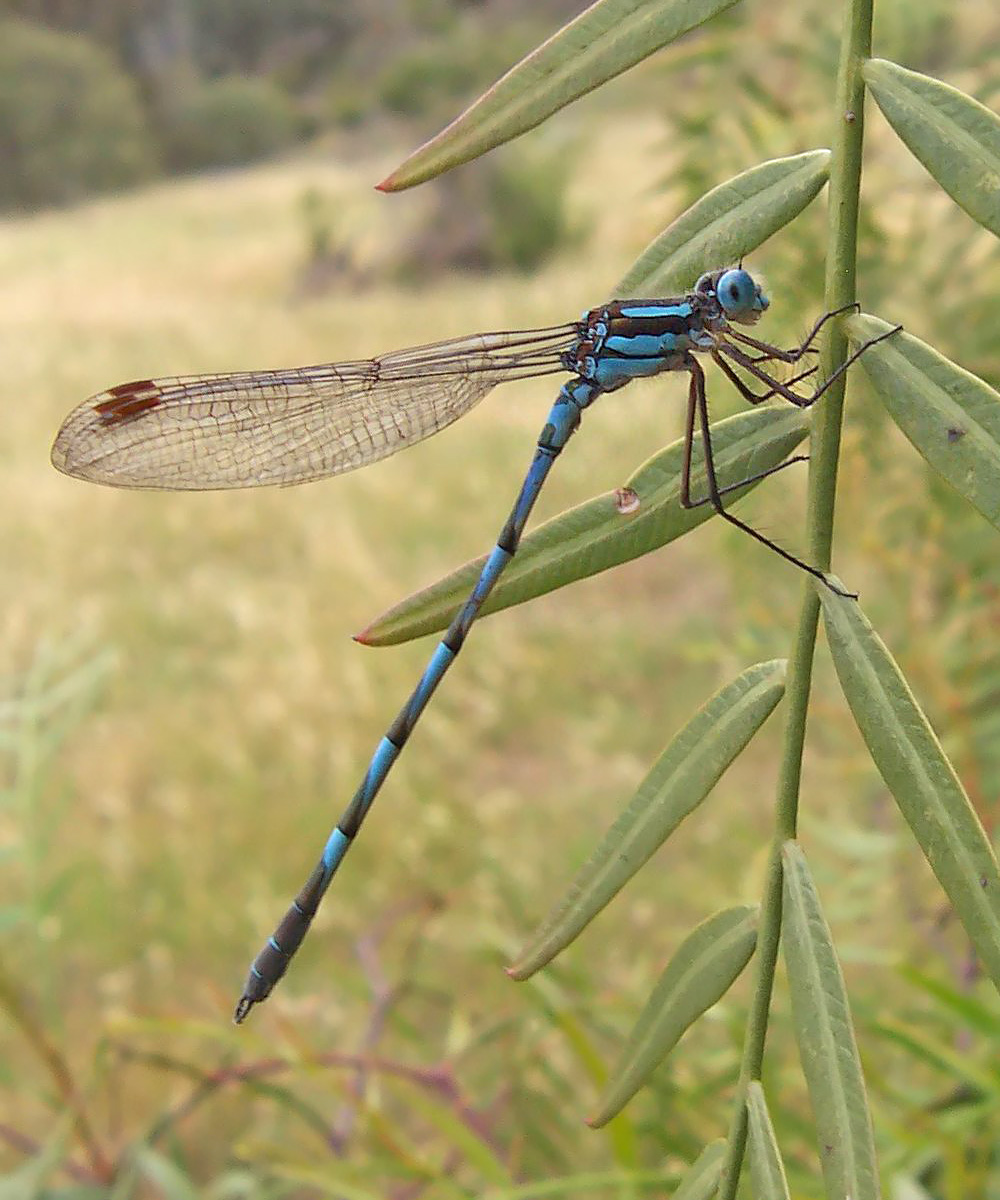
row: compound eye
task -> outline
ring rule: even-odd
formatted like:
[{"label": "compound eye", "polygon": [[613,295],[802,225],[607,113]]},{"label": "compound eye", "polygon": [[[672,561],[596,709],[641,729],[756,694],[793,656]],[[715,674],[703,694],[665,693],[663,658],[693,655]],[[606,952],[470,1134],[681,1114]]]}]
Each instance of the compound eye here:
[{"label": "compound eye", "polygon": [[741,269],[732,269],[723,273],[718,281],[716,291],[719,302],[727,316],[753,311],[758,305],[758,291],[757,286],[749,273]]}]

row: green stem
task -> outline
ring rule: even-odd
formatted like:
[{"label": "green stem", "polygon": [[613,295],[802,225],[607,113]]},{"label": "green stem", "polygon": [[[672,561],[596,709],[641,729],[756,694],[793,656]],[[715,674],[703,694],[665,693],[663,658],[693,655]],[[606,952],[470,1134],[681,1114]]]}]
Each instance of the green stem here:
[{"label": "green stem", "polygon": [[[745,1151],[747,1128],[745,1097],[749,1082],[760,1079],[780,936],[782,896],[781,846],[797,834],[798,802],[809,695],[820,605],[813,581],[805,581],[796,638],[789,665],[785,735],[778,783],[774,837],[766,875],[755,964],[755,975],[739,1079],[728,1140],[726,1163],[716,1200],[734,1200]],[[864,87],[860,70],[871,49],[872,0],[848,0],[836,91],[829,200],[825,309],[829,311],[854,301],[856,280],[857,228],[862,160]],[[845,384],[843,376],[825,395],[814,411],[810,454],[808,526],[810,561],[825,571],[830,567]],[[834,324],[821,358],[821,377],[828,377],[846,357],[848,342],[838,322]]]}]

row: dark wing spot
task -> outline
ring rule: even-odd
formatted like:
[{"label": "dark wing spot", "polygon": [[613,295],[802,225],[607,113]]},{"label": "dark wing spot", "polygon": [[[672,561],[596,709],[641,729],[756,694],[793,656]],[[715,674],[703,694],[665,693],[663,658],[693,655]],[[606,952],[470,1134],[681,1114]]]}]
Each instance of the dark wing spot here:
[{"label": "dark wing spot", "polygon": [[106,398],[96,404],[94,410],[103,425],[108,426],[123,424],[158,406],[162,400],[162,392],[153,380],[142,380],[116,386],[103,394]]}]

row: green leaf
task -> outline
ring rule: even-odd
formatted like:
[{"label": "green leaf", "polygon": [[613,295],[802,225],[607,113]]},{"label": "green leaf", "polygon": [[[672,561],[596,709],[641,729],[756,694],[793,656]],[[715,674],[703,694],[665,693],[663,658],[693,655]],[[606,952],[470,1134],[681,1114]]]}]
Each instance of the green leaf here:
[{"label": "green leaf", "polygon": [[666,295],[689,288],[701,272],[739,261],[802,211],[823,187],[829,173],[830,150],[820,149],[764,162],[712,189],[681,215],[645,249],[617,286],[617,296]]},{"label": "green leaf", "polygon": [[799,846],[790,840],[783,845],[783,888],[782,941],[800,1056],[815,1119],[826,1193],[830,1200],[877,1200],[880,1194],[871,1122],[843,977],[805,858]]},{"label": "green leaf", "polygon": [[965,1048],[955,1049],[952,1030],[942,1038],[928,1033],[923,1023],[916,1025],[889,1017],[873,1023],[872,1028],[898,1048],[904,1050],[915,1063],[942,1076],[941,1086],[949,1088],[963,1086],[996,1102],[1000,1097],[1000,1073],[991,1061],[982,1066],[972,1058]]},{"label": "green leaf", "polygon": [[35,1153],[9,1172],[0,1176],[0,1200],[45,1200],[58,1194],[52,1183],[53,1178],[58,1176],[66,1161],[68,1147],[73,1143],[74,1117],[69,1113],[65,1113],[55,1120],[46,1142],[38,1147]]},{"label": "green leaf", "polygon": [[[679,503],[683,447],[682,439],[654,455],[626,482],[640,502],[623,513],[616,492],[608,492],[550,519],[523,539],[515,557],[482,608],[483,615],[515,605],[650,552],[698,526],[713,514],[709,504],[687,511]],[[718,422],[712,426],[713,455],[721,488],[781,463],[809,431],[808,414],[792,406],[754,408]],[[445,628],[476,582],[486,560],[484,555],[409,597],[378,618],[355,639],[369,645],[392,645]],[[699,468],[692,483],[696,495],[704,495],[704,472]],[[700,440],[696,439],[694,462],[700,462]],[[751,484],[734,495],[742,496],[757,484]]]},{"label": "green leaf", "polygon": [[720,1138],[708,1144],[685,1174],[679,1186],[673,1195],[673,1200],[713,1200],[720,1182],[726,1154],[726,1140]]},{"label": "green leaf", "polygon": [[768,1111],[763,1089],[759,1082],[751,1080],[747,1091],[748,1149],[749,1166],[754,1196],[762,1200],[791,1200],[780,1152]]},{"label": "green leaf", "polygon": [[910,1176],[897,1171],[893,1178],[893,1185],[892,1200],[934,1200],[933,1195]]},{"label": "green leaf", "polygon": [[964,990],[967,985],[963,982],[954,985],[941,979],[932,977],[912,966],[902,966],[899,970],[900,976],[936,1003],[939,1019],[943,1022],[959,1023],[986,1038],[1000,1042],[1000,1015],[995,1004],[986,1003]]},{"label": "green leaf", "polygon": [[131,1148],[131,1158],[139,1173],[148,1180],[155,1190],[167,1200],[196,1200],[200,1190],[188,1175],[183,1172],[172,1160],[145,1144],[137,1144]]},{"label": "green leaf", "polygon": [[756,943],[757,929],[757,907],[737,906],[717,913],[698,926],[685,940],[669,963],[639,1018],[620,1059],[599,1102],[596,1114],[587,1120],[590,1127],[599,1128],[613,1118],[642,1086],[694,1021],[725,994],[751,957]]},{"label": "green leaf", "polygon": [[[925,459],[990,522],[1000,527],[1000,395],[983,381],[953,363],[920,340],[902,332],[866,351],[860,361],[890,415]],[[862,314],[846,319],[845,328],[852,341],[858,344],[891,328],[877,317]]]},{"label": "green leaf", "polygon": [[874,761],[955,910],[994,985],[1000,989],[1000,874],[993,851],[966,793],[894,660],[857,605],[819,584],[827,639],[844,694]]},{"label": "green leaf", "polygon": [[[449,1095],[438,1093],[431,1089],[420,1089],[418,1097],[412,1096],[412,1081],[395,1078],[390,1073],[379,1082],[388,1099],[397,1098],[401,1107],[408,1103],[419,1115],[421,1123],[438,1132],[450,1155],[476,1173],[484,1182],[498,1188],[510,1187],[513,1183],[512,1174],[502,1159],[500,1150],[482,1128],[470,1120],[468,1112]],[[426,1149],[426,1132],[412,1154],[415,1160],[419,1159],[421,1150]],[[393,1129],[392,1135],[397,1141],[397,1149],[401,1149],[402,1138],[401,1131]],[[462,1195],[462,1190],[456,1187],[456,1196]]]},{"label": "green leaf", "polygon": [[514,979],[526,979],[568,945],[654,853],[693,809],[707,796],[720,777],[773,710],[784,693],[785,660],[776,660],[752,666],[715,694],[675,737],[643,781],[622,815],[613,824],[595,852],[574,879],[564,898],[553,908],[508,972]]},{"label": "green leaf", "polygon": [[444,130],[409,157],[377,187],[384,191],[398,191],[428,180],[534,128],[552,114],[734,4],[737,0],[599,0],[521,61]]},{"label": "green leaf", "polygon": [[970,97],[943,82],[880,59],[871,59],[863,65],[863,76],[878,105],[898,135],[946,193],[977,222],[1000,237],[1000,117]]}]

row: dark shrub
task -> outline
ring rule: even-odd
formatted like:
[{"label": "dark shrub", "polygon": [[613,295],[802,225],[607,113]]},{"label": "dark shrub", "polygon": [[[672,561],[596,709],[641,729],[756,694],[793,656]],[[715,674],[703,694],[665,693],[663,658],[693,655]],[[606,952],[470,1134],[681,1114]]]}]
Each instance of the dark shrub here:
[{"label": "dark shrub", "polygon": [[233,75],[199,85],[189,91],[166,119],[165,137],[172,167],[183,170],[217,166],[232,166],[268,157],[293,142],[302,130],[301,122],[293,103],[283,92],[264,79]]},{"label": "dark shrub", "polygon": [[106,51],[82,34],[54,32],[23,21],[0,21],[0,207],[33,207],[67,202],[89,193],[121,187],[139,181],[153,172],[155,161],[142,104],[135,85]]}]

